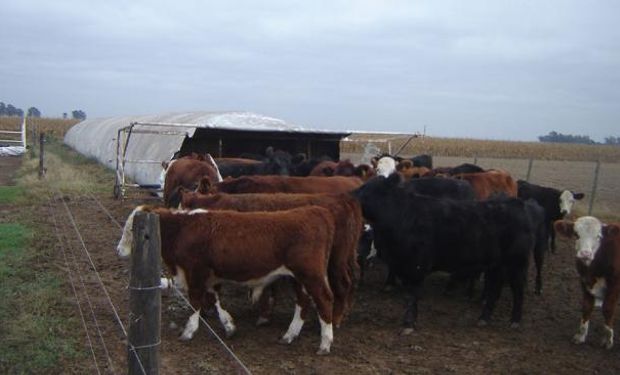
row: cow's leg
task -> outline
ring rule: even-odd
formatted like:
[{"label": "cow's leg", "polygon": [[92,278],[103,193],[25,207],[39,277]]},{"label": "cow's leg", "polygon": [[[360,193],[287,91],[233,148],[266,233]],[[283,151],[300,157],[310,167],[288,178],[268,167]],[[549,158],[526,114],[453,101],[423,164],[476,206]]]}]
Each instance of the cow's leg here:
[{"label": "cow's leg", "polygon": [[552,253],[555,253],[556,248],[555,243],[555,230],[551,222],[549,224],[548,222],[547,232],[549,233],[550,243],[550,248]]},{"label": "cow's leg", "polygon": [[604,317],[605,323],[605,330],[603,338],[601,343],[606,349],[610,349],[613,347],[614,337],[614,332],[613,327],[615,310],[620,290],[616,290],[618,287],[612,287],[615,289],[608,291],[603,302],[602,311]]},{"label": "cow's leg", "polygon": [[198,281],[198,277],[194,277],[194,280],[189,280],[188,287],[188,293],[189,301],[192,307],[195,311],[190,317],[187,322],[183,332],[178,340],[185,341],[191,340],[193,336],[197,330],[199,325],[201,306],[205,306],[203,298],[206,298],[204,290],[205,289],[200,287],[200,283]]},{"label": "cow's leg", "polygon": [[234,321],[232,317],[226,310],[222,308],[217,291],[213,288],[211,288],[207,291],[207,295],[212,296],[217,311],[218,317],[221,323],[225,330],[227,337],[231,337],[236,331],[236,326],[234,325]]},{"label": "cow's leg", "polygon": [[295,292],[297,297],[294,315],[286,333],[282,337],[279,342],[283,344],[289,344],[299,335],[304,323],[307,318],[308,312],[311,306],[311,301],[308,295],[304,291],[302,286],[295,280],[294,285]]},{"label": "cow's leg", "polygon": [[350,293],[352,296],[352,280],[349,273],[347,263],[333,268],[331,270],[329,277],[330,285],[332,289],[334,297],[333,308],[333,321],[335,326],[339,327],[345,313],[348,309],[350,301]]},{"label": "cow's leg", "polygon": [[494,268],[496,269],[488,269],[485,273],[485,278],[483,290],[484,290],[485,298],[481,315],[478,322],[478,326],[484,326],[488,324],[497,301],[499,299],[503,285],[503,279],[500,269]]},{"label": "cow's leg", "polygon": [[414,332],[417,323],[418,313],[418,303],[419,295],[422,285],[422,280],[418,280],[413,282],[409,282],[407,285],[408,297],[406,308],[403,320],[403,328],[400,335],[408,335]]},{"label": "cow's leg", "polygon": [[588,333],[589,325],[589,321],[593,310],[594,304],[594,298],[586,289],[582,284],[582,292],[583,296],[582,301],[582,315],[580,323],[579,331],[573,336],[573,342],[576,344],[581,344],[585,342]]},{"label": "cow's leg", "polygon": [[321,342],[317,354],[321,355],[325,355],[329,353],[333,339],[333,305],[334,297],[328,283],[326,274],[314,273],[301,279],[303,285],[315,304],[318,314],[321,327]]},{"label": "cow's leg", "polygon": [[520,268],[516,268],[510,271],[510,285],[513,297],[513,302],[511,318],[511,327],[515,328],[519,327],[520,322],[522,318],[522,310],[524,298],[525,287],[527,283],[527,266]]},{"label": "cow's leg", "polygon": [[534,249],[534,260],[536,269],[535,292],[536,295],[542,295],[542,269],[544,261],[544,246],[540,245],[537,239]]},{"label": "cow's leg", "polygon": [[259,298],[258,303],[259,316],[256,323],[257,326],[267,325],[270,322],[274,304],[275,300],[276,290],[275,282],[265,288]]}]

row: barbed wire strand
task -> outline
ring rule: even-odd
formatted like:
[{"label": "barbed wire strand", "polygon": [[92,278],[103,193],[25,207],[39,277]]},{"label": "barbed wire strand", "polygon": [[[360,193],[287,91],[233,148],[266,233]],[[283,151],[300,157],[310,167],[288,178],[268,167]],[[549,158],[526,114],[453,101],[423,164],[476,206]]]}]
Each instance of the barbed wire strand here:
[{"label": "barbed wire strand", "polygon": [[61,200],[70,220],[79,240],[86,255],[94,271],[100,285],[113,311],[115,318],[127,340],[128,346],[130,347],[130,351],[134,354],[138,362],[140,368],[143,374],[146,374],[146,371],[136,350],[134,345],[129,342],[128,335],[124,325],[121,320],[117,310],[113,303],[109,294],[92,259],[79,230],[76,223],[74,218],[68,206],[64,200]]},{"label": "barbed wire strand", "polygon": [[[199,318],[211,333],[224,348],[228,353],[237,363],[243,371],[247,374],[251,374],[251,372],[232,350],[228,346],[220,337],[202,316],[201,317],[199,313]],[[178,288],[177,289],[173,282],[168,283],[172,288],[176,295],[180,296],[183,301],[189,306],[194,313],[198,312],[191,304]]]},{"label": "barbed wire strand", "polygon": [[[70,272],[68,272],[69,279],[71,286],[73,292],[77,303],[79,312],[87,338],[92,356],[94,364],[98,374],[101,374],[94,351],[93,345],[83,312],[79,298]],[[54,223],[55,230],[58,241],[63,254],[63,257],[68,271],[70,268],[66,255],[65,248],[64,244],[59,232],[58,225],[55,215],[53,214],[53,210],[51,206],[51,199],[50,202],[50,210]]]},{"label": "barbed wire strand", "polygon": [[[104,338],[101,329],[99,322],[95,313],[93,305],[87,288],[86,287],[84,279],[81,272],[78,272],[78,274],[86,300],[90,309],[92,318],[105,354],[107,358],[108,364],[113,374],[116,372]],[[73,262],[77,271],[79,269],[78,260],[76,256],[74,251],[70,251],[73,258]]]}]

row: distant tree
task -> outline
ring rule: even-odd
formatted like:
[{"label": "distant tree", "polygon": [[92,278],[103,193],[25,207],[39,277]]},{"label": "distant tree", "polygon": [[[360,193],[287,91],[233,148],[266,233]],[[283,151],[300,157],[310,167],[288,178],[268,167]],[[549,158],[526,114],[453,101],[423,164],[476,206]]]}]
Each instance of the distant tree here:
[{"label": "distant tree", "polygon": [[84,120],[86,119],[86,114],[84,111],[80,110],[75,110],[73,111],[72,112],[72,117],[73,119]]},{"label": "distant tree", "polygon": [[611,145],[620,146],[620,137],[619,137],[610,136],[605,138],[605,142],[603,142],[607,145]]},{"label": "distant tree", "polygon": [[67,113],[65,112],[63,112],[63,119],[67,119],[68,117]]},{"label": "distant tree", "polygon": [[27,112],[28,116],[28,117],[32,117],[39,118],[41,117],[41,112],[35,107],[30,107]]},{"label": "distant tree", "polygon": [[581,135],[566,135],[555,131],[551,131],[548,135],[540,136],[538,138],[540,142],[563,143],[586,144],[596,144],[596,142],[592,140],[589,136]]},{"label": "distant tree", "polygon": [[23,116],[24,113],[23,110],[16,107],[11,104],[7,104],[0,102],[0,116]]},{"label": "distant tree", "polygon": [[12,104],[8,104],[6,108],[6,115],[9,116],[17,116],[18,114],[18,109],[14,106]]}]

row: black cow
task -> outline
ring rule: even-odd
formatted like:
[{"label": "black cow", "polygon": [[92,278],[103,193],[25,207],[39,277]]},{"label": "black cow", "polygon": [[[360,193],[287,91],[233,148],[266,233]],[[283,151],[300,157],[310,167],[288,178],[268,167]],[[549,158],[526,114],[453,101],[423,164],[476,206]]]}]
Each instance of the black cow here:
[{"label": "black cow", "polygon": [[523,180],[518,180],[518,197],[524,199],[534,199],[545,210],[545,221],[547,237],[552,251],[555,251],[555,232],[552,224],[557,220],[563,219],[566,215],[570,214],[575,201],[583,199],[584,193],[576,193],[569,190],[561,191],[557,189],[533,184]]},{"label": "black cow", "polygon": [[218,168],[222,177],[237,177],[251,175],[290,175],[291,159],[291,155],[287,152],[279,150],[274,151],[272,147],[267,147],[266,154],[259,163],[222,162],[218,163]]},{"label": "black cow", "polygon": [[405,190],[411,192],[423,195],[431,196],[436,198],[440,198],[460,200],[475,200],[475,193],[471,185],[467,181],[452,179],[437,177],[426,177],[422,178],[412,179],[404,183]]},{"label": "black cow", "polygon": [[412,333],[416,323],[418,295],[425,277],[433,271],[447,271],[459,278],[467,278],[485,271],[486,300],[479,321],[481,325],[488,323],[505,281],[509,283],[513,296],[513,305],[511,319],[513,326],[518,325],[522,316],[522,308],[529,256],[534,240],[524,202],[518,199],[493,200],[484,202],[445,200],[409,193],[400,185],[400,175],[394,174],[387,178],[379,175],[354,191],[361,203],[364,216],[373,226],[375,233],[381,240],[380,245],[385,249],[387,261],[390,267],[403,282],[410,295],[404,318],[404,334]]},{"label": "black cow", "polygon": [[[472,187],[468,182],[460,180],[437,177],[428,177],[424,178],[412,179],[402,184],[406,192],[430,196],[436,198],[444,199],[465,200],[473,201],[475,198],[475,193]],[[382,259],[384,251],[381,244],[381,234],[373,234],[373,237],[377,251],[377,256]],[[395,276],[390,268],[385,284],[387,289],[391,289],[396,283]],[[359,265],[363,271],[365,265],[363,263]],[[453,285],[452,283],[449,287],[450,289]]]}]

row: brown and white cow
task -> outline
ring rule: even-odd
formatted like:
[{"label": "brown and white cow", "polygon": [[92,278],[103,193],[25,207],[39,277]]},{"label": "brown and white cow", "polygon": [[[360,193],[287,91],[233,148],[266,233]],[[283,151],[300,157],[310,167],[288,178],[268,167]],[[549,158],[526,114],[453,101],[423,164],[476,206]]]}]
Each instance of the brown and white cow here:
[{"label": "brown and white cow", "polygon": [[504,195],[508,197],[517,197],[518,190],[516,181],[507,172],[499,170],[488,170],[488,171],[476,173],[467,173],[455,175],[454,178],[465,180],[469,182],[473,188],[476,194],[476,198],[479,200],[485,200],[495,195]]},{"label": "brown and white cow", "polygon": [[281,276],[292,276],[296,282],[297,302],[293,319],[280,342],[291,343],[300,333],[311,302],[316,306],[321,326],[321,341],[318,354],[329,354],[333,336],[332,320],[333,306],[333,295],[327,280],[327,268],[334,235],[334,219],[328,210],[321,207],[304,207],[286,211],[264,212],[207,211],[203,209],[188,211],[140,206],[131,213],[125,225],[123,235],[117,247],[119,257],[128,257],[132,250],[133,234],[133,220],[136,212],[143,211],[159,214],[162,257],[177,285],[186,289],[191,303],[196,312],[190,317],[181,336],[180,340],[190,340],[198,328],[200,310],[215,307],[228,337],[236,331],[232,317],[220,304],[217,288],[222,282],[231,282],[252,288],[252,301],[258,300],[264,288]]},{"label": "brown and white cow", "polygon": [[176,207],[179,203],[179,198],[176,193],[179,185],[189,189],[194,189],[199,182],[201,178],[206,177],[213,183],[223,181],[216,164],[209,154],[201,155],[192,152],[192,154],[166,162],[162,162],[163,169],[161,178],[163,182],[162,186],[164,203],[168,207]]},{"label": "brown and white cow", "polygon": [[[216,210],[234,210],[243,212],[258,211],[275,211],[286,210],[298,207],[313,205],[328,209],[335,219],[336,227],[333,245],[330,254],[328,272],[330,285],[334,294],[334,311],[333,318],[334,324],[338,327],[344,317],[349,311],[353,303],[354,284],[359,274],[359,267],[357,261],[357,247],[363,228],[363,221],[360,204],[357,199],[348,193],[332,194],[287,194],[283,193],[265,194],[203,194],[195,192],[181,191],[181,206],[185,209],[193,209],[202,208]],[[261,301],[261,305],[268,310],[260,312],[259,324],[268,321],[268,314],[271,306]]]},{"label": "brown and white cow", "polygon": [[582,303],[582,316],[578,333],[574,335],[573,342],[580,344],[585,342],[589,327],[589,323],[594,306],[601,306],[605,322],[604,335],[601,344],[608,349],[612,349],[614,338],[613,324],[616,306],[620,295],[620,224],[604,224],[596,218],[591,216],[579,217],[575,222],[564,220],[559,220],[554,223],[555,230],[561,235],[575,239],[576,257],[576,266],[581,282],[583,296]]}]

